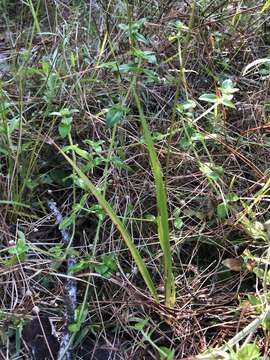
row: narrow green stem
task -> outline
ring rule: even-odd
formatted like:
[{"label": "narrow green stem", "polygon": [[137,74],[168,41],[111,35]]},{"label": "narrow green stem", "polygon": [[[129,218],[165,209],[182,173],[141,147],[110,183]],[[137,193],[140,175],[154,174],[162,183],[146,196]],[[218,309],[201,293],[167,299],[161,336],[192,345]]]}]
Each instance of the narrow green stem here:
[{"label": "narrow green stem", "polygon": [[164,185],[163,176],[160,163],[156,154],[152,137],[144,115],[140,99],[135,88],[134,89],[134,97],[139,113],[145,139],[149,154],[152,171],[155,180],[158,217],[158,229],[160,245],[164,255],[164,271],[165,293],[165,304],[169,307],[173,307],[175,303],[175,285],[172,267],[172,257],[170,245],[169,224],[168,219],[167,196],[166,190]]},{"label": "narrow green stem", "polygon": [[185,70],[184,66],[186,59],[187,49],[189,44],[194,23],[196,6],[196,1],[194,0],[191,7],[191,14],[188,27],[188,32],[183,41],[184,45],[183,51],[181,45],[180,37],[178,37],[178,46],[179,68],[179,74],[174,98],[173,102],[172,115],[170,125],[170,129],[169,136],[167,144],[167,150],[165,168],[165,185],[167,190],[167,185],[169,165],[170,158],[171,152],[171,146],[174,128],[176,120],[177,108],[177,104],[179,100],[180,90],[181,83],[183,83],[185,92],[186,100],[188,99],[188,94],[187,83],[185,75]]}]

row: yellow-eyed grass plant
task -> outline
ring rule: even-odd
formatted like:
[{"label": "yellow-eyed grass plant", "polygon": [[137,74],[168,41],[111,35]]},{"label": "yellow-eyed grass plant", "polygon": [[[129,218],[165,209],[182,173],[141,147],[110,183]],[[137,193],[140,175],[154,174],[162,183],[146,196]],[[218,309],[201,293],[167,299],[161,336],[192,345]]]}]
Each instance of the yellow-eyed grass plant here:
[{"label": "yellow-eyed grass plant", "polygon": [[165,304],[171,308],[175,303],[175,286],[174,277],[172,269],[172,257],[170,245],[169,225],[168,218],[167,198],[167,194],[160,163],[155,150],[153,140],[147,123],[145,118],[140,99],[135,89],[134,90],[134,97],[138,110],[145,140],[149,154],[150,162],[155,182],[158,215],[157,219],[159,240],[160,245],[163,252],[164,262],[164,272],[165,294]]}]

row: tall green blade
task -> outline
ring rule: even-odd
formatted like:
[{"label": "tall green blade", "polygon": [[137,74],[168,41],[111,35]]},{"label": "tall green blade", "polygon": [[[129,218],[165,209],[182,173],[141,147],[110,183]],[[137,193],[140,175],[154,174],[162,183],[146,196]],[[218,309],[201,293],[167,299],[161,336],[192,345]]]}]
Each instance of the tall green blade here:
[{"label": "tall green blade", "polygon": [[175,284],[174,277],[172,269],[172,258],[170,244],[167,201],[167,197],[165,185],[163,179],[163,175],[160,163],[156,154],[152,137],[147,123],[142,109],[141,102],[135,90],[134,92],[134,96],[139,113],[145,139],[149,153],[151,166],[155,181],[156,190],[156,194],[158,213],[158,229],[160,245],[162,249],[164,257],[164,271],[165,293],[165,302],[168,307],[173,307],[175,303]]}]

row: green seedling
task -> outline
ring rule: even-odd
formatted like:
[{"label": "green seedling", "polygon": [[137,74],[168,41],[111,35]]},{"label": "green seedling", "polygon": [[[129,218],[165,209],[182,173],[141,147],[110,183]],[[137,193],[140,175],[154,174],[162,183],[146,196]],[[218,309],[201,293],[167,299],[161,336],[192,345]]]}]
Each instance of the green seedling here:
[{"label": "green seedling", "polygon": [[183,226],[183,221],[180,215],[181,214],[181,210],[180,208],[176,208],[173,212],[173,223],[174,227],[176,230],[180,230]]},{"label": "green seedling", "polygon": [[224,81],[223,81],[221,85],[221,87],[219,87],[220,94],[219,95],[212,93],[207,93],[200,96],[199,99],[200,100],[207,102],[211,104],[212,102],[213,106],[210,109],[215,111],[214,112],[214,113],[216,117],[218,113],[218,109],[220,105],[231,108],[235,108],[235,106],[233,102],[232,102],[234,95],[239,89],[235,87],[235,85],[232,80],[228,79]]},{"label": "green seedling", "polygon": [[53,116],[57,116],[61,118],[61,121],[58,127],[59,134],[61,138],[65,138],[70,134],[71,130],[71,126],[73,119],[73,114],[78,112],[80,111],[76,109],[72,109],[64,108],[58,112],[53,112],[49,115]]},{"label": "green seedling", "polygon": [[113,106],[109,108],[107,113],[106,116],[106,120],[107,126],[111,128],[112,127],[116,124],[120,122],[125,114],[130,110],[124,106],[120,104],[114,104]]},{"label": "green seedling", "polygon": [[146,18],[142,18],[138,20],[128,24],[119,24],[119,28],[124,31],[125,35],[131,40],[136,42],[140,42],[145,44],[146,46],[149,42],[140,32],[140,31],[143,27],[146,21]]},{"label": "green seedling", "polygon": [[230,194],[225,195],[222,202],[221,203],[217,205],[217,214],[219,219],[222,220],[226,218],[230,213],[230,211],[231,205],[239,200],[239,198],[236,194],[232,193],[228,193]]},{"label": "green seedling", "polygon": [[108,255],[104,255],[101,257],[102,261],[102,263],[100,264],[95,264],[94,267],[95,271],[99,274],[107,278],[111,277],[111,275],[117,271],[117,265],[115,261],[115,257],[114,254],[110,254]]},{"label": "green seedling", "polygon": [[238,352],[231,352],[230,357],[231,355],[231,360],[248,360],[246,359],[253,360],[258,360],[261,354],[259,347],[256,342],[251,342],[253,343],[249,343],[242,346]]},{"label": "green seedling", "polygon": [[5,263],[6,266],[11,266],[19,262],[22,262],[26,260],[26,256],[29,249],[28,245],[26,243],[26,239],[24,234],[22,231],[18,230],[16,244],[8,249],[8,253],[13,256],[8,260]]},{"label": "green seedling", "polygon": [[76,333],[80,331],[82,325],[86,320],[89,312],[88,305],[83,305],[85,306],[79,305],[75,310],[75,322],[69,325],[68,328],[72,333]]}]

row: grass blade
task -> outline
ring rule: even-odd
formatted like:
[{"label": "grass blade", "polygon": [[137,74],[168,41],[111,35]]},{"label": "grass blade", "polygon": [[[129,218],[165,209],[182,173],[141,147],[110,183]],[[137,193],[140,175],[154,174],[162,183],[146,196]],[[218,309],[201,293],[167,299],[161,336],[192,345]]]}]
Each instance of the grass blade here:
[{"label": "grass blade", "polygon": [[160,163],[156,154],[152,137],[147,123],[142,109],[141,102],[135,90],[134,92],[134,96],[139,113],[145,139],[149,153],[151,166],[155,181],[156,190],[156,194],[158,213],[158,229],[160,245],[162,249],[164,257],[164,271],[165,293],[165,302],[168,307],[173,307],[175,303],[175,286],[174,277],[172,269],[172,258],[170,244],[167,201],[167,195],[165,185],[163,179],[163,175]]}]

